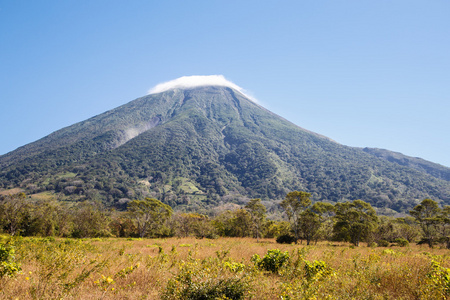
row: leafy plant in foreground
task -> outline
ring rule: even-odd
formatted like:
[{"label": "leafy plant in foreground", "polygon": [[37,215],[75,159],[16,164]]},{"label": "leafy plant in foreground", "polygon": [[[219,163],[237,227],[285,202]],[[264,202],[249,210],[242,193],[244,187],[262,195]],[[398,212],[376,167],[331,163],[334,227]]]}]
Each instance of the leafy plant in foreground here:
[{"label": "leafy plant in foreground", "polygon": [[257,254],[253,255],[251,259],[258,268],[274,273],[278,273],[283,266],[289,262],[290,258],[288,251],[282,252],[278,249],[270,249],[267,253],[262,259]]},{"label": "leafy plant in foreground", "polygon": [[244,272],[245,265],[228,260],[221,260],[217,258],[215,259],[209,259],[197,260],[191,259],[186,262],[182,262],[180,266],[180,273],[169,280],[165,290],[161,297],[163,300],[182,299],[202,300],[215,299],[230,299],[237,300],[244,299],[250,288],[250,284],[248,279],[248,275]]},{"label": "leafy plant in foreground", "polygon": [[20,264],[18,264],[15,260],[15,251],[14,246],[8,243],[0,243],[0,278],[5,276],[10,277],[12,277],[16,275],[14,274],[20,273],[21,269]]}]

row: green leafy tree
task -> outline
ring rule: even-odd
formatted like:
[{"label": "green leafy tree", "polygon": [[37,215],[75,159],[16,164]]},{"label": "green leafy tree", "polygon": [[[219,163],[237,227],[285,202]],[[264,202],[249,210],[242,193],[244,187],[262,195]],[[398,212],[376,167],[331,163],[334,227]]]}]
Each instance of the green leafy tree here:
[{"label": "green leafy tree", "polygon": [[412,242],[416,240],[416,239],[420,234],[420,230],[421,230],[413,217],[409,216],[402,218],[398,218],[397,217],[396,222],[398,225],[397,229],[399,237],[401,237],[407,240],[411,243]]},{"label": "green leafy tree", "polygon": [[250,213],[251,217],[253,232],[254,238],[255,236],[258,242],[261,234],[261,228],[262,228],[266,213],[266,207],[261,203],[261,199],[257,198],[258,199],[253,199],[249,201],[245,207],[246,210]]},{"label": "green leafy tree", "polygon": [[122,212],[114,211],[112,213],[112,220],[109,225],[111,230],[112,234],[118,237],[128,237],[132,236],[137,232],[137,228],[133,222],[129,217],[126,212]]},{"label": "green leafy tree", "polygon": [[334,232],[341,239],[350,242],[356,246],[363,240],[376,228],[378,222],[378,218],[375,211],[370,204],[360,200],[356,200],[351,202],[336,203],[335,208],[336,213],[335,218]]},{"label": "green leafy tree", "polygon": [[0,205],[0,220],[2,224],[10,235],[14,236],[20,232],[22,224],[28,216],[28,210],[29,204],[24,193],[18,193],[20,194],[9,195],[3,196]]},{"label": "green leafy tree", "polygon": [[446,205],[447,206],[444,206],[441,212],[440,218],[441,220],[441,227],[440,234],[442,237],[442,239],[446,242],[446,246],[449,250],[450,248],[450,206]]},{"label": "green leafy tree", "polygon": [[307,245],[310,245],[311,240],[313,240],[316,236],[321,226],[321,223],[320,216],[313,211],[311,211],[313,210],[309,208],[304,211],[301,214],[299,221],[299,228],[303,238],[307,241]]},{"label": "green leafy tree", "polygon": [[110,220],[109,216],[100,203],[96,203],[87,201],[85,201],[78,204],[73,211],[73,229],[72,236],[77,238],[92,237],[111,236],[110,230],[109,226]]},{"label": "green leafy tree", "polygon": [[307,209],[307,207],[311,205],[311,201],[310,198],[311,194],[306,192],[300,191],[294,191],[288,193],[285,198],[280,204],[284,210],[291,224],[296,240],[298,240],[300,232],[300,227],[299,229],[301,215],[303,211]]},{"label": "green leafy tree", "polygon": [[171,222],[173,223],[172,227],[174,228],[175,234],[179,237],[187,237],[191,235],[193,233],[195,221],[199,218],[201,218],[199,214],[193,213],[178,213],[172,217]]},{"label": "green leafy tree", "polygon": [[167,219],[171,216],[173,211],[171,207],[167,205],[156,199],[150,198],[145,198],[145,200],[134,200],[129,202],[127,209],[130,216],[134,221],[138,230],[138,233],[141,238],[145,236],[150,232],[156,232],[160,229]]},{"label": "green leafy tree", "polygon": [[314,237],[316,240],[320,238],[322,239],[329,240],[331,239],[333,228],[334,223],[333,218],[335,214],[335,208],[332,204],[324,202],[317,202],[312,205],[311,210],[319,216],[320,224],[321,224],[318,230],[314,235]]},{"label": "green leafy tree", "polygon": [[65,228],[59,226],[60,224],[59,219],[62,217],[68,218],[68,212],[65,208],[61,207],[61,204],[55,200],[40,200],[30,204],[29,211],[30,215],[30,219],[28,224],[22,234],[25,235],[50,236],[55,236],[60,234],[60,228],[62,233]]},{"label": "green leafy tree", "polygon": [[302,212],[299,221],[299,226],[302,236],[306,241],[308,246],[312,240],[317,240],[321,234],[330,229],[331,217],[334,211],[334,207],[332,204],[321,202],[317,202],[309,208]]},{"label": "green leafy tree", "polygon": [[248,228],[251,228],[252,224],[250,213],[244,209],[239,209],[231,211],[226,211],[218,215],[212,222],[217,231],[220,236],[237,237],[245,237],[250,235]]},{"label": "green leafy tree", "polygon": [[196,236],[198,238],[211,237],[215,237],[215,229],[213,226],[211,221],[208,216],[196,213],[179,213],[172,217],[171,221],[171,225],[172,229],[177,236],[182,237],[186,237],[192,235]]},{"label": "green leafy tree", "polygon": [[441,210],[438,205],[438,203],[431,199],[427,198],[417,205],[410,211],[410,215],[414,217],[421,228],[422,229],[423,237],[428,244],[431,249],[434,243],[438,236],[438,232],[437,228],[441,221],[440,215],[442,211]]}]

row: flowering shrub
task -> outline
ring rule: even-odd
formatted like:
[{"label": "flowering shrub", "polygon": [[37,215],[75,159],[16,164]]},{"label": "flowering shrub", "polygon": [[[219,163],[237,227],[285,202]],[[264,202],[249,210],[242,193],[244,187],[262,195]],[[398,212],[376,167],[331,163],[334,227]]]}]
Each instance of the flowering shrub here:
[{"label": "flowering shrub", "polygon": [[278,249],[270,249],[267,253],[262,259],[257,254],[253,255],[252,260],[257,267],[264,270],[274,273],[278,273],[283,266],[289,262],[290,257],[288,251],[282,252]]},{"label": "flowering shrub", "polygon": [[14,246],[11,245],[7,243],[6,244],[0,243],[0,278],[4,276],[11,277],[15,276],[15,274],[20,273],[21,269],[21,268],[19,264],[15,262],[15,251]]},{"label": "flowering shrub", "polygon": [[305,272],[305,276],[308,281],[310,280],[324,278],[332,274],[333,274],[333,270],[323,261],[319,261],[315,260],[313,262],[305,261],[305,265],[304,268]]},{"label": "flowering shrub", "polygon": [[217,258],[213,259],[191,259],[180,264],[180,273],[169,280],[161,299],[190,299],[194,300],[207,299],[231,299],[235,300],[244,299],[249,291],[250,285],[248,275],[244,271],[245,265],[240,263],[234,262],[229,259],[224,262]]}]

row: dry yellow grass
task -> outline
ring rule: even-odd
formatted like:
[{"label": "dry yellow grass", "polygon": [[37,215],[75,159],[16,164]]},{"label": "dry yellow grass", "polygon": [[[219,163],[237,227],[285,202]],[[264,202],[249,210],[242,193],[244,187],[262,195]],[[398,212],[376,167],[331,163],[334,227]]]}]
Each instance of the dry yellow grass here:
[{"label": "dry yellow grass", "polygon": [[52,200],[56,200],[57,197],[53,193],[49,192],[43,192],[39,193],[30,195],[30,198],[34,200],[48,201]]},{"label": "dry yellow grass", "polygon": [[[447,249],[430,249],[425,246],[396,247],[386,248],[352,247],[348,244],[323,242],[313,246],[276,244],[273,239],[264,239],[259,243],[249,238],[221,238],[215,240],[188,238],[148,239],[89,239],[83,240],[40,238],[18,238],[15,242],[17,262],[21,264],[22,272],[13,278],[4,277],[0,279],[0,299],[159,299],[166,289],[166,284],[180,273],[185,263],[191,261],[194,274],[202,268],[211,268],[211,277],[220,272],[231,278],[239,273],[219,271],[228,263],[241,263],[245,265],[246,278],[249,283],[246,298],[259,299],[286,299],[431,299],[450,297],[450,290],[449,253]],[[289,252],[292,263],[277,273],[269,273],[255,268],[251,258],[255,254],[263,257],[270,248]],[[331,273],[320,273],[310,278],[305,277],[305,261],[323,261],[330,269]],[[439,265],[433,267],[432,262]]]},{"label": "dry yellow grass", "polygon": [[24,192],[24,190],[20,188],[12,188],[14,189],[0,190],[0,195],[14,195],[19,193]]}]

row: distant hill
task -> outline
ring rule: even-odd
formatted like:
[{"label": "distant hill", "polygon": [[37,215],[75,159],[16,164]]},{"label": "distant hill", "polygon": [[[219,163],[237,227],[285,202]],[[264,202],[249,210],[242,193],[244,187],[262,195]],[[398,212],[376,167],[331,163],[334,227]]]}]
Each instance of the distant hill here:
[{"label": "distant hill", "polygon": [[[0,157],[0,189],[21,187],[31,194],[53,194],[64,200],[92,199],[120,207],[132,198],[155,197],[172,206],[180,209],[199,210],[229,203],[243,203],[249,198],[262,198],[268,206],[274,205],[290,191],[299,190],[310,192],[314,201],[340,201],[362,199],[377,207],[396,212],[405,211],[427,197],[450,205],[450,183],[448,179],[449,169],[444,167],[438,173],[436,165],[422,160],[405,163],[377,150],[353,148],[336,143],[330,139],[299,127],[260,106],[232,88],[220,86],[206,86],[184,89],[176,88],[142,97],[117,108],[55,132],[39,140]],[[423,166],[435,166],[433,171]]]},{"label": "distant hill", "polygon": [[425,160],[421,158],[407,156],[401,153],[391,151],[383,149],[373,148],[365,148],[362,150],[375,156],[400,165],[412,168],[417,170],[428,174],[434,177],[448,181],[450,181],[450,168]]}]

